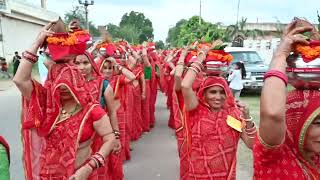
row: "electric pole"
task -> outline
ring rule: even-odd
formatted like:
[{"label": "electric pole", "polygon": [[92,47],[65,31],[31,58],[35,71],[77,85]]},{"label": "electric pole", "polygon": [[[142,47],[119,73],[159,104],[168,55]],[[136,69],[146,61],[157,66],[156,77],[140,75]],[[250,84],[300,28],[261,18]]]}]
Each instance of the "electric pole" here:
[{"label": "electric pole", "polygon": [[92,0],[91,1],[89,4],[88,0],[85,0],[83,3],[82,0],[77,1],[79,2],[79,4],[84,6],[85,10],[86,25],[86,28],[89,32],[89,28],[88,13],[88,7],[89,5],[93,5],[94,3],[94,1]]}]

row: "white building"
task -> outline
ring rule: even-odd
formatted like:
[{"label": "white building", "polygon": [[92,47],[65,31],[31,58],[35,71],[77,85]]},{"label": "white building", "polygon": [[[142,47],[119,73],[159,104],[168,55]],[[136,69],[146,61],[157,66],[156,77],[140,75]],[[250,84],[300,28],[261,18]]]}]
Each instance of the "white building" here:
[{"label": "white building", "polygon": [[23,0],[0,0],[0,57],[6,57],[7,61],[11,61],[15,51],[18,51],[20,55],[27,48],[32,44],[40,30],[45,25],[49,22],[58,19],[59,15],[56,13],[46,10],[46,0],[41,0],[41,6],[36,6],[29,4]]},{"label": "white building", "polygon": [[269,39],[248,39],[244,40],[244,47],[251,48],[255,49],[260,55],[266,64],[269,64],[271,60],[272,56],[274,52],[278,46],[280,42],[280,38],[271,38]]}]

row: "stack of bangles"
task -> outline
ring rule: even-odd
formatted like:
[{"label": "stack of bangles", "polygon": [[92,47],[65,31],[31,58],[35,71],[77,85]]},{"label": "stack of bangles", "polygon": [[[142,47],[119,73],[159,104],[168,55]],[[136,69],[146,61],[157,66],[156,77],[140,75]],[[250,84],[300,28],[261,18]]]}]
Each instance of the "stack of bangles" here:
[{"label": "stack of bangles", "polygon": [[192,70],[193,71],[197,74],[201,72],[204,68],[204,67],[201,62],[195,61],[197,62],[193,62],[188,69]]},{"label": "stack of bangles", "polygon": [[24,59],[34,64],[35,63],[38,61],[38,56],[28,51],[24,51],[22,54],[23,59]]},{"label": "stack of bangles", "polygon": [[119,131],[120,130],[114,130],[113,132],[115,136],[116,139],[120,139],[120,135],[121,135]]},{"label": "stack of bangles", "polygon": [[176,66],[178,66],[179,65],[184,67],[184,62],[177,62]]},{"label": "stack of bangles", "polygon": [[[245,122],[245,126],[244,130],[246,134],[247,134],[250,139],[254,139],[257,132],[257,129],[253,120],[252,116],[251,115],[249,119],[242,118],[242,116],[239,117]],[[248,127],[249,122],[251,125],[252,123],[252,127]]]},{"label": "stack of bangles", "polygon": [[[93,155],[92,155],[86,164],[88,164],[92,169],[93,170],[97,168],[99,168],[105,166],[105,157],[98,152],[97,152]],[[94,165],[89,162],[92,162],[93,161],[94,163]]]}]

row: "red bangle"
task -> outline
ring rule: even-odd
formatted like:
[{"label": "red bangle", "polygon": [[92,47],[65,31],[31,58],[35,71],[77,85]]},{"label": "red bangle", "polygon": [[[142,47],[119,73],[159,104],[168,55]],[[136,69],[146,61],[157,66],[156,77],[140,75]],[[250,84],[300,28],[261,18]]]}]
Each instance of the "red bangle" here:
[{"label": "red bangle", "polygon": [[27,51],[25,51],[22,53],[22,57],[26,60],[27,60],[32,63],[36,63],[38,60],[38,56],[35,55]]},{"label": "red bangle", "polygon": [[287,87],[288,82],[288,78],[283,72],[276,70],[271,70],[267,71],[264,75],[264,80],[265,80],[270,77],[276,77],[282,80],[285,84]]}]

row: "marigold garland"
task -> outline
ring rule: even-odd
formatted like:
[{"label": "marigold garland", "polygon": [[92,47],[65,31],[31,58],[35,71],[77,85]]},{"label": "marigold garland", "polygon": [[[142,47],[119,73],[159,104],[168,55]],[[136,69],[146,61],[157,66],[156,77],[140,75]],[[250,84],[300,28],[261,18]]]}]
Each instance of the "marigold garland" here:
[{"label": "marigold garland", "polygon": [[208,56],[214,57],[219,61],[230,63],[233,59],[233,56],[231,54],[227,53],[219,53],[211,51],[209,51],[208,54]]},{"label": "marigold garland", "polygon": [[69,33],[68,36],[64,37],[48,37],[47,40],[48,43],[51,44],[66,46],[70,46],[74,45],[78,43],[77,37],[81,35],[86,35],[90,33],[87,31],[75,31],[77,32]]},{"label": "marigold garland", "polygon": [[300,54],[304,57],[308,59],[311,59],[312,60],[320,57],[320,46],[314,46],[312,47],[308,45],[296,45],[295,50],[295,52]]}]

